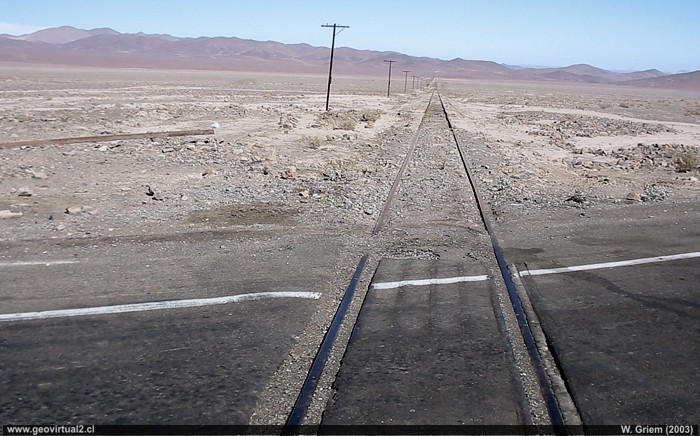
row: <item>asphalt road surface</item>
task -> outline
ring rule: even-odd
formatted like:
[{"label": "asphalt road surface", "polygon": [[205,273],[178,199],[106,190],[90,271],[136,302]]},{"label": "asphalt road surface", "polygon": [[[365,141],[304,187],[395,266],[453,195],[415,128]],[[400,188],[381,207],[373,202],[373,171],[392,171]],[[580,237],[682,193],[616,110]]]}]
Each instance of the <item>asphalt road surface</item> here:
[{"label": "asphalt road surface", "polygon": [[[169,236],[46,241],[29,244],[3,242],[0,329],[0,422],[49,422],[246,424],[260,392],[292,349],[337,266],[335,258],[346,247],[335,237],[321,234],[288,236],[252,234],[189,234]],[[499,221],[498,231],[507,259],[518,267],[559,367],[585,424],[616,424],[627,422],[693,423],[698,421],[700,377],[699,257],[635,264],[602,266],[578,271],[541,272],[549,269],[700,252],[700,208],[691,204],[671,209],[662,204],[611,208],[564,211],[572,216],[533,217],[515,222]],[[410,285],[384,289],[370,288],[335,384],[337,391],[324,416],[324,423],[522,423],[522,402],[494,312],[489,280],[448,284]],[[484,275],[481,263],[455,260],[382,260],[372,283],[388,283],[404,280]],[[163,301],[188,302],[179,307],[50,317],[44,311],[125,306]],[[211,299],[237,296],[242,299],[215,303]],[[37,312],[33,319],[8,319]]]},{"label": "asphalt road surface", "polygon": [[[162,237],[52,241],[29,244],[9,244],[0,260],[2,313],[0,321],[0,422],[74,422],[116,424],[247,424],[260,391],[286,356],[309,319],[334,267],[334,258],[341,245],[330,237],[269,237],[208,233]],[[65,311],[47,315],[46,311],[92,308],[101,313],[83,314]],[[154,310],[148,303],[165,301],[182,306]],[[108,313],[116,307],[122,306],[124,313]],[[35,317],[31,319],[11,319],[12,315]],[[221,297],[235,297],[221,303]]]},{"label": "asphalt road surface", "polygon": [[[584,424],[617,424],[624,422],[696,423],[700,418],[700,360],[700,233],[700,208],[687,203],[676,207],[660,204],[643,208],[635,205],[603,210],[587,210],[582,218],[573,209],[569,218],[530,220],[526,227],[509,230],[502,225],[506,255],[524,275],[523,280]],[[582,266],[579,271],[566,271],[562,267]],[[655,256],[680,256],[655,260]]]}]

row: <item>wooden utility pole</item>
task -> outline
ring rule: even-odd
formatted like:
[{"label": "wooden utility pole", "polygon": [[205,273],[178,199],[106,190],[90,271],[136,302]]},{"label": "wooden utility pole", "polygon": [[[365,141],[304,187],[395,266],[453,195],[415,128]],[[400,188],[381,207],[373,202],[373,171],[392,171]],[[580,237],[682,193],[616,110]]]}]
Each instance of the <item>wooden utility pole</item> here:
[{"label": "wooden utility pole", "polygon": [[403,71],[405,74],[404,92],[405,94],[407,91],[407,82],[408,72],[409,74],[410,70],[403,70]]},{"label": "wooden utility pole", "polygon": [[321,26],[322,27],[333,28],[333,33],[331,49],[330,56],[330,62],[327,91],[326,104],[325,110],[328,111],[329,109],[329,101],[332,78],[333,61],[335,40],[336,34],[340,32],[336,32],[337,29],[341,29],[340,31],[344,29],[349,28],[349,26],[338,25],[334,23],[333,25],[326,24]]},{"label": "wooden utility pole", "polygon": [[391,96],[390,95],[391,74],[391,72],[393,63],[398,62],[395,60],[384,60],[384,62],[389,64],[389,75],[388,82],[387,97]]}]

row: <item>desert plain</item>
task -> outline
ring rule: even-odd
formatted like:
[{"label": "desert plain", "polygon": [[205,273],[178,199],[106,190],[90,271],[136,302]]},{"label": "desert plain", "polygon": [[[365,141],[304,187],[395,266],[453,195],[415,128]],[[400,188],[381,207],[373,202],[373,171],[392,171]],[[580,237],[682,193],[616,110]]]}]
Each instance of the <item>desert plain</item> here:
[{"label": "desert plain", "polygon": [[[235,226],[267,225],[288,221],[354,227],[372,224],[425,108],[427,88],[414,89],[414,83],[395,79],[390,99],[385,96],[385,77],[335,77],[328,114],[325,110],[326,77],[232,72],[81,68],[8,64],[2,66],[0,127],[1,143],[107,134],[207,129],[217,122],[216,134],[192,137],[144,139],[0,149],[1,210],[10,211],[1,222],[0,237],[5,241],[41,238],[88,238]],[[609,85],[447,80],[435,79],[456,124],[467,139],[472,165],[496,215],[551,213],[567,209],[644,207],[646,203],[697,201],[700,188],[697,171],[700,142],[700,94],[686,91],[660,90]],[[417,192],[417,198],[431,195],[427,192]]]}]

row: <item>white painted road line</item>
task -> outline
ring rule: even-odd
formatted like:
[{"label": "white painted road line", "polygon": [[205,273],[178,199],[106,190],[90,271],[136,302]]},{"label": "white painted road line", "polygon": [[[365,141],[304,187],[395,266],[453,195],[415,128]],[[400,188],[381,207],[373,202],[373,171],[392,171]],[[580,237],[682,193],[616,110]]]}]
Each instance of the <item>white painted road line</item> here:
[{"label": "white painted road line", "polygon": [[700,257],[700,252],[691,252],[672,255],[667,255],[648,258],[644,258],[611,262],[555,268],[549,269],[540,269],[519,271],[520,276],[530,276],[543,275],[581,271],[629,266],[678,260],[696,258]]},{"label": "white painted road line", "polygon": [[27,261],[5,262],[0,262],[0,267],[6,267],[29,266],[49,266],[80,263],[76,260],[57,260],[53,261],[49,260],[47,261]]},{"label": "white painted road line", "polygon": [[391,282],[377,283],[373,283],[372,288],[377,289],[391,289],[406,286],[417,286],[436,285],[451,284],[463,282],[472,282],[489,280],[487,275],[479,275],[477,276],[465,276],[436,279],[428,279],[408,280]]},{"label": "white painted road line", "polygon": [[121,313],[157,310],[218,305],[248,301],[281,298],[292,298],[319,299],[322,294],[314,292],[261,292],[222,297],[154,302],[85,308],[43,311],[39,312],[29,312],[9,314],[0,314],[0,322],[5,322],[67,317]]}]

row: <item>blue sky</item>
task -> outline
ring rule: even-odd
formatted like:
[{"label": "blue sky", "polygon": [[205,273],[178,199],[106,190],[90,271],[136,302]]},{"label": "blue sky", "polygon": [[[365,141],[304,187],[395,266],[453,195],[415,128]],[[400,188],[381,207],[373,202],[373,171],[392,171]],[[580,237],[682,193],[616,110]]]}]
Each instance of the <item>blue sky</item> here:
[{"label": "blue sky", "polygon": [[394,51],[420,56],[490,60],[514,65],[561,66],[583,63],[614,70],[641,70],[655,68],[668,72],[700,70],[700,0],[340,0],[0,0],[0,33],[21,34],[42,28],[68,25],[85,29],[108,27],[123,33],[165,33],[181,37],[214,36],[233,36],[250,39],[330,46],[331,30],[319,27],[327,22],[351,26],[337,37],[337,45],[363,49]]}]

